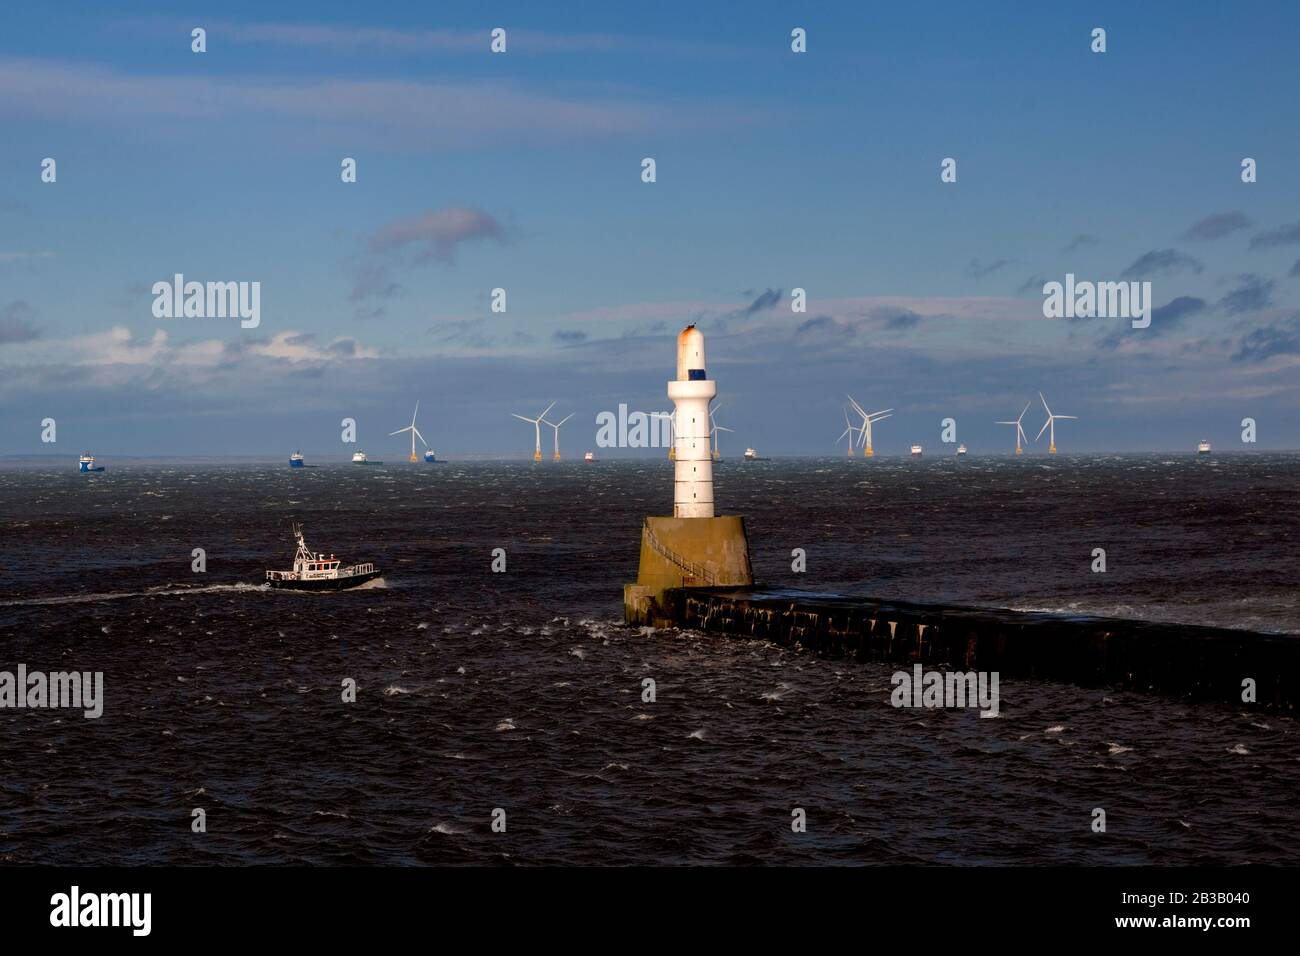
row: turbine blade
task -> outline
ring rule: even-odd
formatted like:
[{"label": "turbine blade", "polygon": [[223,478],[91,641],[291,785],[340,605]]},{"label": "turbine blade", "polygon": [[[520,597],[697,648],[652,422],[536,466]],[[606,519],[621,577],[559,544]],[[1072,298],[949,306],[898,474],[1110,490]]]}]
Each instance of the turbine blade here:
[{"label": "turbine blade", "polygon": [[538,420],[531,419],[524,416],[513,413],[511,413],[512,416],[520,420],[530,423],[534,423]]},{"label": "turbine blade", "polygon": [[1052,413],[1051,414],[1050,408],[1047,404],[1042,392],[1039,391],[1040,398],[1042,401],[1045,409],[1050,417]]},{"label": "turbine blade", "polygon": [[548,414],[553,407],[557,403],[553,400],[539,416],[539,420],[544,419],[546,414]]},{"label": "turbine blade", "polygon": [[1025,414],[1032,403],[1032,402],[1026,404],[1026,405],[1019,417],[1018,416],[1017,422],[1022,421]]},{"label": "turbine blade", "polygon": [[1038,434],[1034,440],[1036,442],[1048,428],[1051,424],[1052,420],[1049,416],[1049,418],[1043,425]]},{"label": "turbine blade", "polygon": [[575,413],[571,413],[571,414],[567,416],[559,422],[556,426],[557,428],[572,418]]},{"label": "turbine blade", "polygon": [[409,426],[408,428],[404,428],[388,434],[391,436],[397,435],[409,430]]}]

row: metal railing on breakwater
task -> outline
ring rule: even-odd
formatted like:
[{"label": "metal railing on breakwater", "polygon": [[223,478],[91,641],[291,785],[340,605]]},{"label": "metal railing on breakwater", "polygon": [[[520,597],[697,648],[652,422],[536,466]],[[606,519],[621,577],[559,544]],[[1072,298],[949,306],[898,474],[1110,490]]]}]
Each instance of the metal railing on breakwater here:
[{"label": "metal railing on breakwater", "polygon": [[647,542],[653,550],[683,572],[686,586],[711,586],[716,584],[716,577],[705,568],[687,559],[673,551],[661,542],[654,533],[648,521],[643,523],[643,533]]}]

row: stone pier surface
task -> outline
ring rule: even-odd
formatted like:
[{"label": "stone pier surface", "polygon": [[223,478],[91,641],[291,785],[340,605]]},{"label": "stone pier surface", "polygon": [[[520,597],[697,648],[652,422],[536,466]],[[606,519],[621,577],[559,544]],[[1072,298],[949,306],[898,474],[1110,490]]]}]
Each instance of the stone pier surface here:
[{"label": "stone pier surface", "polygon": [[1300,695],[1300,637],[1212,627],[895,601],[764,588],[714,587],[670,587],[657,598],[656,618],[679,627],[767,641],[828,656],[997,672],[1004,676],[1057,680],[1088,686],[1112,685],[1243,705],[1243,680],[1254,679],[1257,705],[1294,710]]}]

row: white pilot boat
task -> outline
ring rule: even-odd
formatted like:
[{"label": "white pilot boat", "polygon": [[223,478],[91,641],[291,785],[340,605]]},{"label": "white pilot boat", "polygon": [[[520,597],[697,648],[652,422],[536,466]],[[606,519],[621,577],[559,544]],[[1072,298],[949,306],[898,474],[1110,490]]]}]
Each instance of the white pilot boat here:
[{"label": "white pilot boat", "polygon": [[339,590],[354,587],[380,576],[380,571],[371,563],[343,566],[341,561],[332,554],[328,555],[311,551],[305,543],[301,526],[295,523],[294,530],[298,546],[292,571],[266,571],[266,583],[273,588],[319,591]]},{"label": "white pilot boat", "polygon": [[923,449],[922,445],[918,444],[912,444],[911,447],[911,455],[914,457],[921,457],[923,453]]},{"label": "white pilot boat", "polygon": [[765,461],[766,459],[761,457],[757,454],[756,449],[752,447],[747,447],[743,456],[743,460],[748,461]]},{"label": "white pilot boat", "polygon": [[1198,445],[1197,450],[1198,454],[1207,454],[1211,453],[1211,443],[1206,440],[1201,440]]}]

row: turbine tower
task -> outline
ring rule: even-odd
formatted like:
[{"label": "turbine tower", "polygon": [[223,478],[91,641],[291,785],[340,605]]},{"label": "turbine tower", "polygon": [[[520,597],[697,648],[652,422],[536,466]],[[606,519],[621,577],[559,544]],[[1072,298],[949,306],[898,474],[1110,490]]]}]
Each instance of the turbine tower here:
[{"label": "turbine tower", "polygon": [[874,457],[874,451],[872,441],[872,424],[892,416],[893,408],[871,413],[867,413],[862,407],[852,396],[846,396],[856,411],[863,419],[863,424],[859,430],[859,444],[864,448],[863,457]]},{"label": "turbine tower", "polygon": [[557,423],[552,423],[543,419],[543,421],[554,429],[554,444],[553,461],[560,461],[561,457],[558,438],[560,426],[573,417],[573,412]]},{"label": "turbine tower", "polygon": [[553,408],[555,402],[553,402],[536,418],[529,418],[511,412],[512,416],[523,421],[534,424],[535,428],[535,450],[533,458],[534,462],[540,462],[542,458],[540,440],[540,424],[544,419],[545,415]]},{"label": "turbine tower", "polygon": [[674,412],[653,412],[649,414],[651,419],[667,420],[669,425],[669,448],[667,456],[668,460],[675,460],[676,455],[675,442],[675,425]]},{"label": "turbine tower", "polygon": [[1040,390],[1039,394],[1048,416],[1047,420],[1035,439],[1036,442],[1040,438],[1044,431],[1050,430],[1049,449],[1049,454],[1055,454],[1057,451],[1054,440],[1054,424],[1056,420],[1077,420],[1077,416],[1063,415],[1054,415],[1051,411],[1047,404],[1044,396]]},{"label": "turbine tower", "polygon": [[1028,440],[1021,423],[1031,403],[1027,403],[1024,409],[1016,420],[1012,421],[1000,421],[994,423],[1008,425],[1014,425],[1016,428],[1016,445],[1015,454],[1018,455],[1022,454],[1022,450],[1021,439],[1027,444]]},{"label": "turbine tower", "polygon": [[707,378],[703,335],[692,322],[678,336],[676,378],[667,384],[668,397],[675,405],[675,475],[674,518],[714,518],[714,511],[709,414],[709,407],[717,392],[716,384]]},{"label": "turbine tower", "polygon": [[418,414],[419,402],[417,401],[411,424],[405,428],[396,431],[388,434],[394,436],[409,431],[411,434],[411,450],[409,461],[414,463],[418,461],[415,442],[417,437],[427,448],[428,445],[416,427],[416,418]]},{"label": "turbine tower", "polygon": [[836,443],[844,438],[848,435],[848,449],[847,453],[850,458],[855,457],[855,441],[854,434],[857,430],[851,423],[848,415],[847,408],[843,409],[846,428],[837,439]]}]

